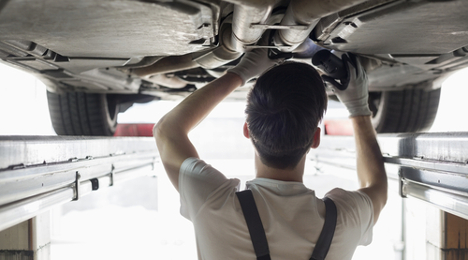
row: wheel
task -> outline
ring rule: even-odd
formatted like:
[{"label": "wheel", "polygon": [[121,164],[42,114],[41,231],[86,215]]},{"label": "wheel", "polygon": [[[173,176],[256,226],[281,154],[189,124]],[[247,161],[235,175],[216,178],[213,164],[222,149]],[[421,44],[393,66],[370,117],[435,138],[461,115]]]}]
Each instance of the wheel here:
[{"label": "wheel", "polygon": [[117,103],[106,94],[74,93],[73,92],[57,94],[47,91],[49,111],[53,127],[55,131],[58,135],[81,135],[104,136],[112,136],[116,130],[117,122],[117,117],[119,110]]},{"label": "wheel", "polygon": [[399,91],[375,92],[371,92],[369,96],[369,107],[373,113],[372,124],[378,133],[412,132],[427,131],[431,127],[436,116],[440,98],[441,88],[433,90],[419,89],[410,89]]}]

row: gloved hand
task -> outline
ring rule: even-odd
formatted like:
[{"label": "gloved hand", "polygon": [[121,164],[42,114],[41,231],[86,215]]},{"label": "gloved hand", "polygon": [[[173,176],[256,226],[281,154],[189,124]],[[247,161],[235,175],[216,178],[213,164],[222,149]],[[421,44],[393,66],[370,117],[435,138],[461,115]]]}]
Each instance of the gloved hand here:
[{"label": "gloved hand", "polygon": [[[348,74],[347,78],[339,83],[334,79],[326,75],[322,75],[323,80],[330,83],[329,86],[339,99],[347,108],[351,117],[360,116],[367,116],[372,114],[368,105],[368,82],[366,73],[359,61],[353,54],[343,54],[342,59],[347,70]],[[339,90],[337,86],[348,87],[344,90]]]},{"label": "gloved hand", "polygon": [[[270,59],[268,56],[268,48],[257,48],[245,53],[238,65],[227,72],[236,73],[243,81],[243,85],[250,80],[259,76],[265,71],[274,66],[282,62],[285,59]],[[268,39],[271,32],[266,32],[259,41],[257,45],[264,46],[268,45]]]}]

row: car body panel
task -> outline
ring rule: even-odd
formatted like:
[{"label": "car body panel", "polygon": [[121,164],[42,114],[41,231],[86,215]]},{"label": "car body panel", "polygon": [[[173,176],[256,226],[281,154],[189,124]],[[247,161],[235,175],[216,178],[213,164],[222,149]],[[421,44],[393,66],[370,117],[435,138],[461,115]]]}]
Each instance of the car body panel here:
[{"label": "car body panel", "polygon": [[[234,34],[245,35],[246,39],[255,38],[251,33],[259,28],[259,24],[246,24],[246,20],[255,19],[268,24],[269,17],[285,15],[285,9],[295,1],[307,6],[308,1],[295,0],[287,1],[275,0],[183,1],[87,0],[11,0],[2,2],[0,13],[0,57],[4,62],[35,74],[45,82],[49,91],[60,91],[132,94],[143,93],[164,99],[186,95],[198,87],[215,78],[234,65],[241,54],[238,49],[247,49],[253,45],[233,46],[232,55],[225,51],[215,55],[221,48],[222,38],[227,42],[238,37]],[[442,1],[416,0],[372,0],[343,9],[338,2],[328,3],[339,11],[335,13],[326,9],[327,3],[318,2],[327,15],[305,23],[316,24],[310,36],[317,44],[335,51],[357,53],[366,64],[371,91],[400,90],[417,86],[431,89],[440,87],[440,78],[468,65],[468,20],[468,2],[462,0]],[[162,74],[178,84],[171,86],[169,81],[159,75],[153,79],[132,74],[131,70],[162,63],[164,57],[174,57],[174,62],[188,58],[191,63],[180,66],[180,70]],[[233,33],[225,37],[221,35],[223,23],[232,23]],[[299,30],[300,25],[285,25],[284,30]],[[258,9],[264,17],[249,17],[244,14],[254,14]],[[238,45],[242,40],[237,39],[233,42]],[[344,6],[352,4],[349,0]]]},{"label": "car body panel", "polygon": [[24,0],[12,0],[7,2],[0,13],[0,40],[5,41],[30,41],[53,51],[63,56],[74,58],[94,58],[123,59],[128,60],[133,57],[181,55],[206,49],[205,42],[210,45],[209,40],[213,38],[215,33],[212,19],[215,17],[210,7],[196,2],[183,1],[161,3],[146,1],[98,0],[85,0],[81,1],[69,0],[40,0],[36,1]]}]

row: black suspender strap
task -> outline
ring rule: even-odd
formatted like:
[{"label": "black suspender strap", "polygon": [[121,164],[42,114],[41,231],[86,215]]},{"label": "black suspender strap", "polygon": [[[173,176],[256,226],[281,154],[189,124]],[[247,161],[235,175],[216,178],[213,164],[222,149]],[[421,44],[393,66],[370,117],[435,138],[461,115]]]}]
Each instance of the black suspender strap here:
[{"label": "black suspender strap", "polygon": [[245,190],[236,194],[240,202],[240,203],[248,228],[254,249],[257,259],[258,260],[270,260],[270,256],[268,244],[263,226],[252,194],[251,190]]},{"label": "black suspender strap", "polygon": [[[244,191],[236,193],[240,203],[248,228],[254,249],[257,259],[258,260],[270,260],[270,256],[268,244],[266,236],[251,190],[244,190]],[[337,217],[337,210],[333,201],[325,196],[324,200],[326,211],[325,221],[320,235],[316,244],[310,260],[324,260],[328,252],[334,235]]]},{"label": "black suspender strap", "polygon": [[337,211],[336,206],[332,200],[326,197],[324,199],[326,210],[325,222],[322,230],[311,257],[310,260],[321,260],[325,259],[330,247],[334,234],[336,225],[337,215]]}]

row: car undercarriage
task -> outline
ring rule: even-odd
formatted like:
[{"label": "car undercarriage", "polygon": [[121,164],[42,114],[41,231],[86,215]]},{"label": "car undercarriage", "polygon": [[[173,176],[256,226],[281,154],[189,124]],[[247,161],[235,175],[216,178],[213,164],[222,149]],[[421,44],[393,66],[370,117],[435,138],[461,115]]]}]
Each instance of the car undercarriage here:
[{"label": "car undercarriage", "polygon": [[[161,100],[180,99],[218,77],[237,64],[244,53],[254,48],[266,48],[297,61],[309,63],[317,48],[326,48],[337,53],[350,52],[358,56],[368,72],[370,96],[369,103],[373,114],[373,122],[377,132],[411,132],[427,130],[436,116],[442,80],[468,64],[468,3],[462,0],[442,1],[420,0],[355,0],[333,1],[311,0],[262,0],[195,1],[75,0],[0,0],[0,59],[7,64],[29,72],[41,79],[47,86],[50,113],[55,132],[62,135],[112,135],[115,130],[118,113],[127,110],[132,104]],[[242,88],[232,94],[231,99],[244,99],[248,88]],[[259,40],[268,30],[272,36],[268,45],[259,45]]]}]

